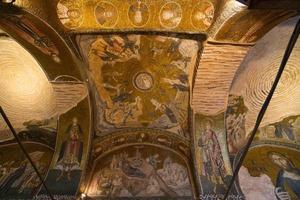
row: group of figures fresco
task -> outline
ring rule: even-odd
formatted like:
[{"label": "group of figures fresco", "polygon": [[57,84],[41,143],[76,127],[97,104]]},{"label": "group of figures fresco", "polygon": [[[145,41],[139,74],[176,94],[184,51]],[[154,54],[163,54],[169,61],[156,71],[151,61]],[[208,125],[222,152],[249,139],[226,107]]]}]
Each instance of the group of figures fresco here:
[{"label": "group of figures fresco", "polygon": [[[41,185],[41,182],[33,168],[23,153],[22,153],[17,144],[9,144],[7,145],[1,145],[0,148],[0,199],[15,198],[30,198],[38,192]],[[53,153],[53,151],[48,147],[44,146],[34,143],[26,143],[25,147],[30,150],[29,155],[39,171],[42,176],[45,176],[48,170],[48,166]],[[8,148],[15,155],[5,155],[5,153]]]},{"label": "group of figures fresco", "polygon": [[[28,137],[33,134],[31,130],[21,132],[21,134],[27,133],[27,137],[23,138],[24,136],[20,135],[20,138],[25,146],[26,150],[30,152],[29,155],[40,173],[44,176],[48,173],[46,184],[49,185],[53,194],[66,194],[66,190],[71,195],[76,194],[77,186],[76,182],[79,183],[81,168],[81,161],[83,149],[82,135],[83,133],[76,117],[72,122],[67,129],[65,133],[67,137],[65,141],[63,141],[59,156],[54,168],[49,171],[49,167],[54,153],[54,143],[43,142],[43,140],[36,140],[36,138]],[[30,198],[38,194],[41,189],[40,194],[47,194],[41,184],[41,181],[28,160],[21,151],[19,146],[13,141],[2,143],[0,143],[0,198]],[[10,155],[13,151],[14,156],[4,155],[7,150],[10,150]],[[38,149],[39,150],[30,150],[33,148]],[[38,136],[40,132],[36,130]],[[63,186],[63,192],[61,190]]]},{"label": "group of figures fresco", "polygon": [[104,133],[123,128],[156,128],[170,131],[184,137],[188,137],[187,131],[188,117],[188,108],[189,100],[191,71],[196,61],[198,46],[196,41],[171,37],[144,35],[106,35],[108,36],[88,37],[80,37],[80,47],[84,50],[94,84],[98,92],[96,96],[97,110],[97,118],[96,124],[99,136]]},{"label": "group of figures fresco", "polygon": [[[210,1],[195,2],[196,6],[193,7],[192,12],[189,13],[184,11],[180,3],[175,1],[163,2],[145,2],[142,0],[137,0],[134,2],[128,2],[128,9],[126,17],[129,23],[129,27],[135,28],[150,27],[157,23],[156,20],[160,23],[157,25],[167,29],[173,29],[179,26],[182,21],[183,15],[185,14],[189,15],[190,20],[187,26],[190,29],[201,29],[206,30],[211,24],[213,20],[215,11],[214,6]],[[84,16],[87,16],[86,12],[88,12],[84,1],[80,0],[75,1],[65,0],[60,0],[57,5],[57,15],[63,25],[69,29],[77,29],[86,26],[84,20]],[[123,15],[118,8],[118,2],[102,1],[94,2],[94,7],[93,12],[96,23],[102,28],[114,28],[117,26],[123,26],[124,21],[118,19]],[[154,6],[154,9],[160,9],[156,12],[152,12]],[[150,15],[159,15],[154,17]]]},{"label": "group of figures fresco", "polygon": [[[242,96],[230,95],[228,107],[226,115],[227,137],[228,149],[230,153],[237,153],[239,149],[241,149],[247,140],[247,136],[250,134],[246,132],[245,125],[247,110],[248,110],[244,103]],[[278,141],[282,142],[295,144],[299,144],[300,130],[300,116],[298,115],[286,117],[276,122],[272,122],[259,128],[256,138],[260,141]]]},{"label": "group of figures fresco", "polygon": [[[48,147],[47,152],[39,152],[42,154],[48,153],[52,156],[47,156],[47,160],[40,164],[37,159],[36,164],[41,172],[45,175],[48,171],[54,152],[57,135],[58,117],[72,109],[79,102],[87,96],[87,88],[80,82],[61,81],[58,79],[52,82],[41,78],[39,81],[40,84],[48,85],[50,89],[44,91],[43,96],[34,96],[35,92],[39,95],[40,91],[29,91],[33,98],[30,99],[26,98],[26,94],[17,96],[9,96],[12,90],[2,89],[2,97],[0,101],[10,120],[18,134],[20,140],[26,144],[34,144],[41,147],[45,146]],[[41,185],[33,169],[26,159],[16,163],[15,158],[11,157],[4,163],[0,162],[1,166],[1,194],[5,197],[20,198],[24,195],[30,197],[36,195]],[[81,169],[80,164],[83,149],[82,138],[82,130],[78,124],[78,121],[75,117],[65,133],[65,139],[62,143],[61,152],[54,170],[50,170],[49,175],[46,180],[49,184],[53,185],[50,179],[55,179],[56,183],[63,180],[71,181],[71,172],[76,171],[77,173],[76,179],[79,184],[79,173]],[[9,145],[17,145],[5,121],[1,117],[0,124],[0,148]],[[24,70],[17,66],[11,61],[10,65],[4,69],[0,67],[1,75],[10,84],[14,84],[15,79],[9,79],[8,74],[16,72],[25,74],[30,68]],[[41,108],[38,107],[34,108],[27,106],[34,101],[41,105],[45,104],[45,107]],[[7,41],[13,49],[15,42],[11,39],[3,38],[0,42]],[[48,112],[52,104],[56,105],[54,113]],[[41,69],[33,69],[32,68],[31,74],[44,76],[35,72]],[[8,52],[7,55],[10,55],[10,49],[6,48],[2,53]],[[76,184],[73,188],[71,194],[76,193]],[[12,98],[15,100],[7,103],[7,98]],[[9,62],[6,60],[0,60],[0,62]],[[15,110],[14,105],[19,107]],[[46,98],[53,96],[56,98]]]},{"label": "group of figures fresco", "polygon": [[191,185],[189,179],[189,174],[185,164],[181,161],[177,161],[178,157],[172,154],[161,153],[156,148],[143,146],[133,146],[119,152],[116,152],[111,156],[102,159],[97,165],[90,184],[88,194],[91,196],[96,196],[109,198],[150,197],[156,197],[162,199],[169,199],[181,197],[190,199],[192,195]]},{"label": "group of figures fresco", "polygon": [[[300,128],[297,124],[299,116],[294,116],[283,120],[260,128],[253,144],[240,171],[238,181],[235,190],[232,191],[233,198],[247,199],[251,200],[260,197],[267,200],[279,199],[278,200],[300,199],[300,160],[297,158],[299,154],[299,139]],[[196,127],[199,137],[197,144],[199,148],[197,157],[200,159],[198,167],[198,172],[200,179],[201,188],[203,193],[200,197],[203,199],[218,198],[222,197],[232,176],[232,171],[229,167],[227,171],[226,166],[235,166],[242,152],[237,145],[230,149],[229,146],[235,144],[235,137],[241,139],[241,134],[237,132],[232,132],[230,127],[227,127],[227,134],[235,133],[238,136],[232,135],[227,135],[227,140],[220,135],[225,134],[220,131],[218,118],[196,115],[197,122]],[[222,149],[221,146],[226,146],[227,143],[229,149]],[[243,129],[242,133],[246,132]]]},{"label": "group of figures fresco", "polygon": [[[19,137],[42,176],[45,176],[49,168],[55,146],[57,129],[57,116],[51,116],[50,109],[52,102],[44,103],[44,100],[52,100],[49,88],[51,84],[46,78],[34,61],[30,60],[32,56],[16,42],[12,39],[8,37],[0,37],[0,46],[1,50],[0,63],[0,68],[1,92],[0,104],[17,132]],[[16,142],[13,135],[1,115],[0,120],[0,199],[17,198],[30,198],[38,193],[41,183],[36,173]],[[14,16],[10,16],[11,20],[17,21],[17,25],[21,30],[26,27],[29,28],[29,24]],[[18,74],[18,76],[26,75],[23,80],[26,84],[23,84],[23,95],[16,91],[21,83],[17,76],[9,76],[12,74]],[[44,88],[44,96],[40,95],[40,91],[33,90],[30,84],[36,81],[39,82],[38,89]],[[47,105],[41,109],[48,114],[47,118],[42,113],[40,108],[37,107],[29,111],[30,108],[29,103],[36,103],[42,106]],[[22,56],[22,65],[18,60],[18,56]],[[30,40],[29,35],[23,35]],[[23,64],[27,64],[26,69],[24,68]],[[11,85],[15,85],[15,89],[11,87]],[[29,95],[33,98],[28,99]]]}]

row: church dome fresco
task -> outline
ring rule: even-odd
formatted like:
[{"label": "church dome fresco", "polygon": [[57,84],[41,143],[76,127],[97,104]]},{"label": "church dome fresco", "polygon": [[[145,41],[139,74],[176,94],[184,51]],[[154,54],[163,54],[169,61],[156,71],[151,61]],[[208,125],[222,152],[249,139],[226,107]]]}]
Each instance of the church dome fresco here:
[{"label": "church dome fresco", "polygon": [[96,123],[100,132],[106,132],[115,129],[135,127],[143,127],[165,129],[180,135],[184,137],[188,137],[187,130],[187,122],[191,72],[194,66],[198,49],[197,41],[191,40],[168,37],[145,35],[110,35],[87,40],[83,37],[78,38],[82,47],[89,44],[91,49],[83,55],[88,59],[90,73],[97,91],[98,114],[100,121]]}]

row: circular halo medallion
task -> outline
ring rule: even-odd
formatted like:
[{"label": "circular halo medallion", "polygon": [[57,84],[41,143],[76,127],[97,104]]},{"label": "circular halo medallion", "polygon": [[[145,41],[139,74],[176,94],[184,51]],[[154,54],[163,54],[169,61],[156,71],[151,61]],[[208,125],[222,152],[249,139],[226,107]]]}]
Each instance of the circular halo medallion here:
[{"label": "circular halo medallion", "polygon": [[154,82],[153,78],[151,74],[147,72],[140,72],[136,74],[133,79],[133,83],[134,87],[138,89],[139,90],[144,91],[148,91],[153,87],[154,83]]},{"label": "circular halo medallion", "polygon": [[57,14],[60,21],[66,28],[71,29],[75,29],[81,26],[83,22],[83,14],[81,9],[79,5],[74,4],[74,5],[69,2],[67,2],[59,1],[57,5]]},{"label": "circular halo medallion", "polygon": [[191,16],[191,20],[192,24],[195,28],[200,29],[207,30],[212,23],[214,16],[214,11],[215,13],[214,5],[210,2],[206,1],[202,1],[204,2],[199,3],[193,8]]},{"label": "circular halo medallion", "polygon": [[108,28],[113,28],[117,23],[119,17],[118,10],[112,3],[104,1],[100,1],[96,6],[94,12],[94,13],[96,20],[101,27]]},{"label": "circular halo medallion", "polygon": [[160,23],[163,27],[168,28],[176,28],[179,24],[181,22],[182,16],[182,11],[181,7],[178,3],[174,2],[169,2],[165,4],[161,8],[159,16]]},{"label": "circular halo medallion", "polygon": [[128,12],[128,16],[129,20],[132,24],[133,26],[137,27],[141,27],[145,26],[148,22],[150,17],[150,14],[148,6],[146,4],[139,1],[130,6]]}]

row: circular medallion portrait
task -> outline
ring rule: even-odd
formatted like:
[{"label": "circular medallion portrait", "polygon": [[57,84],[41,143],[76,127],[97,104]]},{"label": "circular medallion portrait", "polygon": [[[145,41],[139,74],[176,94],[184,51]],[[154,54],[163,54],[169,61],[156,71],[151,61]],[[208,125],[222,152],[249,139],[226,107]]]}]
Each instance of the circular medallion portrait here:
[{"label": "circular medallion portrait", "polygon": [[150,14],[148,6],[144,3],[140,2],[142,1],[137,1],[137,2],[133,4],[129,7],[128,14],[129,21],[131,22],[133,26],[138,27],[142,27],[146,25],[148,23]]},{"label": "circular medallion portrait", "polygon": [[214,7],[212,3],[207,1],[203,1],[203,2],[197,4],[193,9],[191,16],[191,22],[194,27],[198,29],[202,29],[205,30],[211,26],[214,16]]},{"label": "circular medallion portrait", "polygon": [[181,22],[182,16],[182,11],[181,7],[178,3],[174,2],[167,2],[169,3],[164,4],[161,9],[160,12],[159,19],[162,26],[166,28],[176,28],[179,24]]},{"label": "circular medallion portrait", "polygon": [[57,5],[57,14],[60,21],[66,28],[70,29],[74,29],[80,27],[83,22],[83,16],[82,12],[81,7],[80,5],[73,4],[70,2],[64,1],[60,1]]},{"label": "circular medallion portrait", "polygon": [[112,3],[104,1],[100,1],[95,8],[94,13],[96,20],[101,27],[107,28],[111,28],[115,26],[118,20],[118,11],[117,9]]},{"label": "circular medallion portrait", "polygon": [[140,72],[136,74],[133,79],[133,83],[136,89],[137,88],[139,90],[143,91],[147,91],[151,89],[153,87],[154,83],[154,82],[153,78],[151,74],[147,72]]}]

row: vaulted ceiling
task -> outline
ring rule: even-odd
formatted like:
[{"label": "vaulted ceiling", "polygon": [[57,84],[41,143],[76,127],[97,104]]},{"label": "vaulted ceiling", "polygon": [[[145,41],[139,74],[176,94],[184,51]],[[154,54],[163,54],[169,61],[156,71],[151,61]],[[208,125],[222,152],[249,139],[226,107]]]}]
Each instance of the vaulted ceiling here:
[{"label": "vaulted ceiling", "polygon": [[[298,18],[299,5],[295,1],[294,8],[278,1],[273,5],[257,1],[213,0],[128,0],[124,1],[114,0],[17,0],[12,4],[0,3],[0,104],[17,132],[29,155],[38,167],[50,192],[58,197],[72,199],[75,194],[102,199],[124,198],[209,199],[208,194],[220,199],[225,193],[236,163],[254,125],[256,117],[274,78],[290,36]],[[299,49],[297,43],[279,87],[262,126],[257,144],[266,146],[259,150],[254,146],[244,164],[244,176],[267,174],[274,183],[277,169],[268,164],[270,172],[257,169],[263,163],[254,153],[260,151],[267,160],[270,152],[284,152],[282,157],[295,162],[294,168],[300,168],[298,160],[294,161],[295,155],[299,155],[298,129],[291,133],[289,127],[297,127],[298,108],[297,97],[299,89],[297,83],[299,73],[297,69]],[[11,172],[0,174],[0,198],[30,198],[34,195],[41,199],[48,193],[39,183],[38,176],[10,179],[17,172],[33,171],[4,120],[0,117],[0,167]],[[243,197],[248,190],[243,186],[236,186],[232,194],[237,197]],[[267,137],[269,126],[275,127],[275,136]],[[297,194],[289,191],[292,198],[296,198]],[[287,138],[278,136],[280,130]],[[269,144],[277,145],[272,149]],[[15,155],[9,158],[8,153]]]}]

